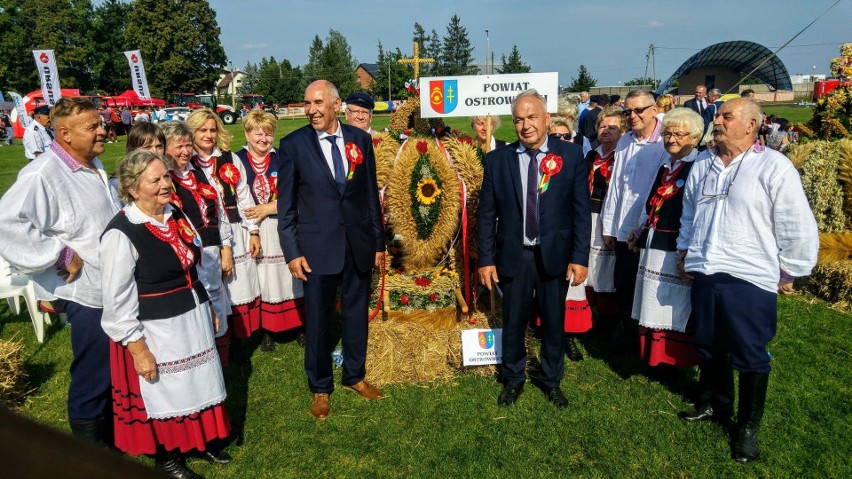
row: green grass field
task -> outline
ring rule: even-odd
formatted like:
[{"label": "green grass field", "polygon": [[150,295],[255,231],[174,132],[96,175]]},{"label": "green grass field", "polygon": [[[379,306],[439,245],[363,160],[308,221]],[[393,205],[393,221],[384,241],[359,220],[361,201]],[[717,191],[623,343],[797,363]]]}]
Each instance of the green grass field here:
[{"label": "green grass field", "polygon": [[[228,404],[236,439],[227,449],[236,460],[228,466],[212,466],[196,460],[190,466],[208,478],[370,477],[391,478],[425,477],[716,478],[852,477],[852,437],[847,433],[852,420],[852,368],[848,367],[852,350],[852,315],[828,309],[821,301],[798,297],[780,297],[778,336],[769,346],[774,361],[765,417],[761,430],[762,458],[749,466],[731,462],[724,432],[712,424],[686,424],[676,418],[678,411],[688,408],[697,373],[693,370],[667,380],[635,362],[635,351],[614,351],[594,334],[581,340],[587,360],[568,364],[562,386],[571,403],[566,411],[556,411],[531,384],[512,408],[498,408],[495,401],[500,388],[495,380],[462,373],[453,382],[386,387],[387,400],[368,404],[353,393],[340,389],[332,396],[332,413],[327,421],[315,421],[308,411],[310,397],[303,368],[303,350],[293,341],[284,341],[271,353],[262,353],[253,339],[252,368],[227,368]],[[21,341],[34,392],[20,412],[38,421],[68,431],[65,406],[71,356],[69,329],[57,323],[48,328],[44,344],[37,344],[27,315],[10,316],[5,302],[0,302],[0,339]],[[20,146],[0,148],[0,191],[5,191],[25,162]],[[104,161],[110,171],[123,150],[124,143],[107,145]],[[305,123],[301,120],[281,120],[277,138]],[[506,140],[513,137],[507,117],[497,136]],[[447,123],[463,131],[470,130],[463,119]],[[375,127],[384,127],[388,117],[377,117]],[[235,137],[234,148],[242,146],[242,135]]]}]

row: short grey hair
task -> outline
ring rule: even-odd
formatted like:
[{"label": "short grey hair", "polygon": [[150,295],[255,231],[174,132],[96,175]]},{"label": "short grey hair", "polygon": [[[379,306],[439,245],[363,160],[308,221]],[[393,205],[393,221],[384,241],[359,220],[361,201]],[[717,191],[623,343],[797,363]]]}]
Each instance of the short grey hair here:
[{"label": "short grey hair", "polygon": [[119,186],[118,196],[125,204],[132,204],[135,200],[129,191],[138,187],[141,174],[147,169],[152,162],[157,161],[161,161],[168,171],[168,165],[164,157],[158,153],[143,149],[136,149],[125,156],[117,163],[116,170]]},{"label": "short grey hair", "polygon": [[693,139],[698,140],[704,134],[704,123],[702,117],[697,113],[691,109],[687,108],[676,108],[666,113],[662,120],[662,128],[666,129],[670,127],[682,127],[686,128],[688,132]]},{"label": "short grey hair", "polygon": [[653,95],[650,91],[639,89],[633,90],[628,93],[625,98],[625,102],[632,99],[637,98],[644,97],[652,102],[656,105],[656,101]]},{"label": "short grey hair", "polygon": [[576,130],[576,126],[579,114],[579,105],[577,101],[571,98],[567,98],[563,96],[557,100],[557,116],[561,116],[570,119],[571,126],[568,128],[573,131]]},{"label": "short grey hair", "polygon": [[166,145],[176,139],[184,139],[184,138],[192,140],[194,136],[192,131],[186,123],[178,120],[171,120],[159,124],[161,130],[166,140]]},{"label": "short grey hair", "polygon": [[528,89],[518,94],[516,98],[512,101],[511,106],[511,110],[514,115],[515,108],[518,102],[525,98],[534,98],[540,101],[543,105],[546,112],[547,106],[547,102],[546,98],[542,95],[535,89]]},{"label": "short grey hair", "polygon": [[549,133],[554,127],[560,126],[564,127],[570,131],[568,132],[573,132],[572,125],[570,124],[562,118],[558,117],[552,117],[548,129]]},{"label": "short grey hair", "polygon": [[479,121],[486,121],[487,117],[490,116],[492,124],[492,133],[500,127],[501,123],[500,117],[495,115],[479,115],[471,117],[470,123],[471,127],[474,127],[475,123]]},{"label": "short grey hair", "polygon": [[713,88],[708,91],[708,96],[712,95],[713,96],[721,97],[721,91],[717,88]]},{"label": "short grey hair", "polygon": [[741,97],[732,99],[725,103],[726,104],[731,103],[731,107],[735,108],[739,107],[741,113],[741,117],[743,125],[747,126],[751,120],[755,121],[757,125],[760,125],[762,121],[762,112],[759,103],[753,99],[745,97]]}]

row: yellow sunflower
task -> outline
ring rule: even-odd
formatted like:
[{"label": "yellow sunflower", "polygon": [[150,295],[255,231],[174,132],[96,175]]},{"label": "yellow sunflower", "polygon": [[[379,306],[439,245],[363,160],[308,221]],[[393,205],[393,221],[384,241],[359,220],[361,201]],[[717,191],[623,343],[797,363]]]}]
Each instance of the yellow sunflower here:
[{"label": "yellow sunflower", "polygon": [[438,186],[433,178],[425,178],[418,182],[417,193],[417,199],[421,204],[428,205],[433,204],[443,191],[437,187]]}]

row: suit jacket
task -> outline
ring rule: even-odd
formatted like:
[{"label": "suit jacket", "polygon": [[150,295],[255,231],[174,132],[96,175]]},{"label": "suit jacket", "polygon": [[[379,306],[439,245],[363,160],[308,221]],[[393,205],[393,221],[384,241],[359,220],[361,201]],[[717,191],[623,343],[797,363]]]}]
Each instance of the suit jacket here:
[{"label": "suit jacket", "polygon": [[[352,252],[356,268],[364,273],[374,268],[375,252],[384,251],[383,225],[376,180],[374,151],[371,136],[360,129],[340,124],[344,143],[354,142],[363,153],[363,162],[356,166],[342,193],[338,189],[332,173],[322,152],[316,131],[309,125],[296,130],[281,140],[279,149],[278,198],[279,236],[285,259],[289,261],[301,256],[305,257],[313,273],[327,275],[340,273],[343,268],[347,241]],[[348,161],[344,152],[343,160]]]},{"label": "suit jacket", "polygon": [[[691,98],[693,99],[686,100],[683,105],[684,107],[692,109],[694,111],[699,114],[703,114],[700,110],[696,98]],[[705,101],[706,103],[706,98]]]},{"label": "suit jacket", "polygon": [[704,120],[705,128],[705,132],[708,125],[712,123],[718,110],[724,102],[720,100],[718,100],[712,103],[708,103],[707,107],[702,115]]},{"label": "suit jacket", "polygon": [[[562,156],[563,162],[561,170],[551,178],[548,190],[539,196],[539,240],[545,273],[552,277],[565,275],[569,263],[587,265],[589,256],[591,217],[588,177],[588,168],[583,158],[581,146],[548,136],[548,152]],[[486,155],[483,182],[480,194],[478,229],[478,266],[496,265],[499,277],[512,277],[516,275],[522,255],[524,234],[523,217],[523,197],[517,149],[519,145],[517,141]]]}]

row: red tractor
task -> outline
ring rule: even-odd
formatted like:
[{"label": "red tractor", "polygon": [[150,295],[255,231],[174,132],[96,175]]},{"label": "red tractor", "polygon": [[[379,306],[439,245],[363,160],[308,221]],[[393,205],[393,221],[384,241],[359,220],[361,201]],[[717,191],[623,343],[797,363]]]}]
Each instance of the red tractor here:
[{"label": "red tractor", "polygon": [[261,109],[267,112],[271,113],[277,117],[277,113],[272,105],[266,103],[265,96],[258,94],[243,94],[241,97],[241,101],[246,110],[250,110],[257,108]]},{"label": "red tractor", "polygon": [[225,105],[218,105],[215,96],[211,94],[195,94],[191,92],[173,93],[173,106],[184,106],[191,109],[205,108],[209,108],[215,111],[226,125],[230,125],[235,123],[237,119],[237,114],[231,106]]}]

